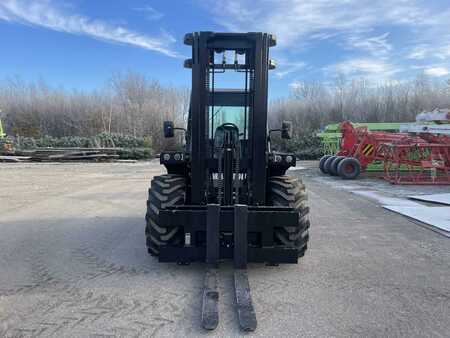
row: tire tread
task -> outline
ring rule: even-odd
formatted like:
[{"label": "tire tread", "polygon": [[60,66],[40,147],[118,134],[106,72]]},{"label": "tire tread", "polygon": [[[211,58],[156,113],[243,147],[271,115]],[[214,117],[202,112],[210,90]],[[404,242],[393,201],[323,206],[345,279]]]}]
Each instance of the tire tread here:
[{"label": "tire tread", "polygon": [[288,176],[273,176],[269,178],[268,190],[269,203],[277,206],[285,206],[293,208],[297,210],[299,214],[299,221],[298,226],[282,227],[275,229],[275,241],[280,245],[290,247],[296,247],[301,258],[307,249],[307,243],[309,239],[309,230],[310,225],[309,216],[309,208],[307,205],[307,195],[306,188],[300,179]]},{"label": "tire tread", "polygon": [[163,227],[159,224],[159,211],[173,205],[183,204],[185,199],[185,178],[179,175],[168,174],[153,177],[148,193],[146,220],[146,226],[145,231],[147,248],[149,253],[154,256],[158,256],[160,251],[160,247],[166,245],[177,245],[183,242],[182,234],[179,228],[174,228],[170,229]]}]

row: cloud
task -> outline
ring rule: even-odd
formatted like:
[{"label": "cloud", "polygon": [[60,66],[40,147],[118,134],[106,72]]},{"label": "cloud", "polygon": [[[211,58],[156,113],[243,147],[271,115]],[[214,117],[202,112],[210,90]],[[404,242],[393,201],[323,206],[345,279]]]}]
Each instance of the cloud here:
[{"label": "cloud", "polygon": [[391,79],[394,74],[400,72],[400,68],[396,67],[385,61],[378,59],[357,58],[355,59],[351,59],[329,66],[324,69],[327,73],[336,74],[341,74],[350,77],[350,78],[355,77],[367,78],[367,79],[378,82],[381,81],[385,81]]},{"label": "cloud", "polygon": [[450,58],[450,44],[446,43],[450,38],[450,34],[447,39],[441,37],[440,42],[435,45],[429,44],[425,44],[419,45],[410,50],[409,54],[407,56],[408,59],[419,60],[430,59],[434,58],[435,59],[446,60]]},{"label": "cloud", "polygon": [[274,73],[277,78],[281,79],[290,74],[298,71],[301,69],[305,68],[307,64],[304,62],[299,61],[301,62],[282,62],[280,63],[280,67],[279,71],[278,68]]},{"label": "cloud", "polygon": [[[443,44],[438,48],[434,50],[434,56],[442,60],[445,60],[450,58],[450,44]],[[450,37],[446,40],[448,41],[450,38]]]},{"label": "cloud", "polygon": [[407,56],[407,58],[417,60],[422,60],[426,58],[429,52],[429,47],[425,45],[420,45],[422,46],[417,46],[412,49]]},{"label": "cloud", "polygon": [[[276,34],[281,46],[288,47],[294,42],[307,39],[319,39],[329,35],[370,32],[376,25],[385,24],[410,25],[427,14],[418,7],[405,1],[387,0],[380,2],[365,0],[286,0],[282,1],[276,0],[229,0],[225,2],[219,2],[210,0],[208,5],[218,23],[231,30],[246,31],[266,31]],[[384,39],[388,36],[382,35],[377,37]]]},{"label": "cloud", "polygon": [[120,26],[113,25],[101,20],[95,20],[81,15],[69,13],[55,6],[51,0],[37,0],[33,1],[21,0],[3,0],[0,4],[0,20],[28,25],[37,26],[56,31],[87,36],[104,41],[130,45],[158,52],[171,57],[178,57],[178,54],[170,48],[170,44],[174,42],[174,38],[165,33],[161,36],[156,38],[147,36]]},{"label": "cloud", "polygon": [[135,11],[142,12],[144,13],[146,18],[151,21],[159,20],[160,19],[164,17],[164,14],[160,12],[152,7],[148,5],[144,7],[134,8]]},{"label": "cloud", "polygon": [[0,20],[4,21],[8,21],[9,23],[10,19],[6,12],[2,7],[4,5],[0,4]]},{"label": "cloud", "polygon": [[439,77],[449,75],[450,73],[448,69],[444,67],[431,67],[425,69],[424,72],[426,75],[434,77]]},{"label": "cloud", "polygon": [[290,89],[294,91],[298,90],[299,89],[303,86],[302,82],[298,81],[299,80],[295,80],[290,83],[289,84]]},{"label": "cloud", "polygon": [[392,45],[388,41],[389,33],[385,33],[377,36],[368,37],[362,36],[350,36],[348,39],[348,44],[351,48],[355,48],[359,49],[364,50],[375,56],[380,56],[380,57],[385,55],[392,50]]},{"label": "cloud", "polygon": [[[230,31],[261,31],[273,33],[277,36],[278,44],[274,52],[280,58],[292,63],[305,59],[305,51],[314,50],[310,55],[323,52],[326,47],[325,53],[333,53],[339,59],[352,57],[351,61],[346,61],[336,64],[324,64],[319,67],[329,69],[339,69],[348,73],[371,76],[375,78],[409,75],[404,72],[412,60],[421,60],[425,63],[435,62],[432,58],[442,60],[450,58],[450,45],[445,41],[450,41],[448,26],[450,19],[450,11],[446,0],[423,1],[419,0],[386,0],[382,1],[364,0],[230,0],[223,2],[212,0],[201,0],[205,7],[219,25]],[[326,57],[319,57],[317,62],[335,62]],[[277,77],[282,78],[287,74],[281,69]]]}]

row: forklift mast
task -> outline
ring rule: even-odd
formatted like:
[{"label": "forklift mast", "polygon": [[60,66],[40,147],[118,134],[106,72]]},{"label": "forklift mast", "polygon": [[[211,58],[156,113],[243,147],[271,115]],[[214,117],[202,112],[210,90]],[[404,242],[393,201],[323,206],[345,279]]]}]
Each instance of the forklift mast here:
[{"label": "forklift mast", "polygon": [[[268,159],[267,125],[268,93],[268,71],[271,64],[269,57],[269,48],[276,45],[275,39],[271,34],[261,33],[223,33],[200,32],[185,34],[184,43],[192,47],[192,58],[185,61],[185,67],[192,68],[192,82],[191,101],[189,117],[187,146],[190,154],[190,170],[191,174],[190,204],[197,205],[209,203],[209,193],[211,189],[211,174],[218,173],[224,182],[224,197],[221,204],[236,204],[240,200],[227,201],[227,193],[233,183],[227,172],[226,153],[223,160],[216,153],[214,140],[220,113],[239,114],[237,119],[241,122],[238,130],[240,151],[234,161],[239,163],[239,172],[243,178],[241,189],[246,197],[245,203],[249,205],[265,205]],[[218,80],[231,72],[240,80],[240,88],[223,89],[217,87]],[[227,62],[226,57],[231,55],[231,62]],[[233,126],[228,126],[228,130],[232,133]],[[222,169],[223,173],[217,172]]]}]

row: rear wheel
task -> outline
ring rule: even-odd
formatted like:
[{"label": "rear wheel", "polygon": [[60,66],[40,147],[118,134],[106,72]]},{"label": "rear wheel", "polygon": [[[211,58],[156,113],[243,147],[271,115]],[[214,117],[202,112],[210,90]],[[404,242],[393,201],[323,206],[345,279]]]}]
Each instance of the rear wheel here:
[{"label": "rear wheel", "polygon": [[326,174],[329,172],[325,171],[324,165],[327,159],[331,157],[333,155],[325,155],[321,157],[319,163],[319,168],[322,173]]},{"label": "rear wheel", "polygon": [[343,159],[338,165],[337,169],[339,176],[343,178],[344,179],[353,179],[359,176],[359,175],[361,171],[361,166],[359,161],[355,158],[351,157],[346,157],[348,158]]},{"label": "rear wheel", "polygon": [[274,206],[281,206],[295,208],[299,214],[299,221],[297,226],[275,228],[275,241],[278,245],[297,248],[299,257],[302,257],[307,249],[307,245],[309,238],[309,228],[310,224],[309,217],[309,208],[307,205],[307,194],[305,186],[299,179],[288,176],[274,176],[269,178],[269,188],[268,199],[270,204]]},{"label": "rear wheel", "polygon": [[145,235],[146,233],[146,243],[149,254],[155,256],[159,255],[161,246],[168,245],[174,246],[183,245],[183,234],[179,228],[167,228],[160,225],[159,216],[159,211],[174,205],[184,204],[186,187],[184,176],[169,174],[167,175],[155,176],[152,180],[147,203],[146,224]]}]

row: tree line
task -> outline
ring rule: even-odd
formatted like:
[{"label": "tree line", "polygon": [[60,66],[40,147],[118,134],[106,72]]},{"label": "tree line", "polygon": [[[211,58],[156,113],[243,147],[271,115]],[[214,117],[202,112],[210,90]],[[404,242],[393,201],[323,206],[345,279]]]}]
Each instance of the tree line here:
[{"label": "tree line", "polygon": [[[27,82],[17,78],[11,78],[0,82],[0,115],[7,133],[12,136],[42,137],[47,135],[52,137],[75,136],[87,137],[102,134],[116,134],[151,138],[152,147],[157,151],[168,145],[162,136],[162,121],[173,120],[179,125],[185,124],[189,105],[189,89],[176,87],[165,86],[138,73],[129,72],[112,75],[103,88],[89,92],[75,91],[50,87],[43,81]],[[312,134],[329,123],[347,120],[358,122],[401,122],[414,121],[416,115],[422,111],[450,107],[450,81],[436,81],[422,75],[412,80],[400,82],[387,82],[375,85],[364,79],[350,80],[338,75],[332,83],[324,83],[315,81],[295,83],[289,95],[283,98],[270,101],[269,123],[271,127],[278,128],[283,120],[289,120],[293,122],[296,147],[308,141]],[[276,136],[273,143],[280,143]]]},{"label": "tree line", "polygon": [[417,114],[423,111],[428,111],[438,108],[450,108],[450,80],[434,80],[424,75],[420,75],[410,81],[389,81],[376,85],[364,79],[348,80],[343,76],[337,76],[334,82],[330,84],[318,82],[298,82],[294,85],[290,96],[271,102],[269,119],[271,124],[275,126],[280,125],[282,120],[291,120],[294,125],[294,131],[299,135],[304,135],[322,128],[327,124],[347,120],[354,122],[414,122]]},{"label": "tree line", "polygon": [[174,120],[182,124],[189,106],[189,92],[187,88],[183,88],[163,86],[159,81],[149,79],[139,73],[130,72],[123,74],[114,74],[107,82],[103,88],[89,92],[79,91],[69,91],[62,88],[52,88],[43,81],[27,82],[17,78],[7,79],[0,83],[0,103],[1,117],[7,134],[13,136],[22,136],[39,138],[47,135],[52,137],[79,136],[87,137],[102,134],[120,134],[135,137],[151,137],[152,147],[157,150],[167,143],[162,136],[162,126],[164,120]]}]

